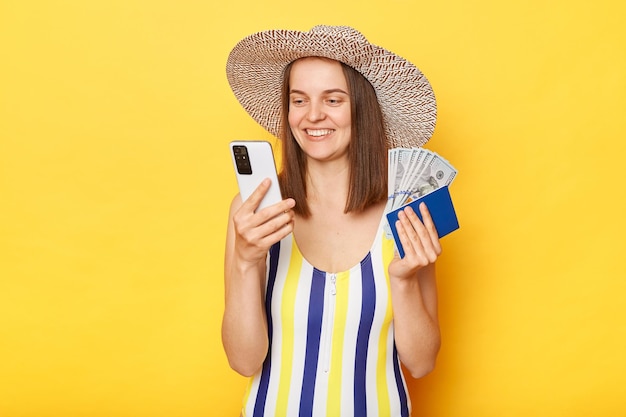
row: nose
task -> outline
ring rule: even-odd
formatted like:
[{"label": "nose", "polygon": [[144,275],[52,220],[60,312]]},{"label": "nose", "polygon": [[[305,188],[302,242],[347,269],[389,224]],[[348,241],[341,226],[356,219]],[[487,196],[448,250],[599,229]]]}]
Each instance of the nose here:
[{"label": "nose", "polygon": [[325,118],[325,114],[323,108],[323,103],[322,103],[318,101],[311,101],[307,113],[307,119],[310,121],[317,121],[322,120]]}]

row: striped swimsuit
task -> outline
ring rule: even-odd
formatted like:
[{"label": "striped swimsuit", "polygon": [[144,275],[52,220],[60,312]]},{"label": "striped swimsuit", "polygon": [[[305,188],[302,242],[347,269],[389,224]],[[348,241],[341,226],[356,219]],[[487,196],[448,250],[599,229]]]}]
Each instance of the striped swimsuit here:
[{"label": "striped swimsuit", "polygon": [[274,245],[268,255],[268,273],[266,295],[270,341],[269,353],[260,371],[250,379],[245,395],[242,415],[248,417],[321,417],[350,416],[407,417],[410,413],[410,402],[394,341],[391,298],[387,268],[394,255],[394,240],[385,237],[382,220],[371,250],[359,264],[344,272],[329,273],[316,269],[304,259],[291,235]]}]

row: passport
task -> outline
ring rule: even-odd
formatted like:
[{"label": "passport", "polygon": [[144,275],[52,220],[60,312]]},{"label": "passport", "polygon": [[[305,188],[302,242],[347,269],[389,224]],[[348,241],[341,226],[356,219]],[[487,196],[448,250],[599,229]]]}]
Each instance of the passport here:
[{"label": "passport", "polygon": [[430,213],[437,231],[439,239],[460,228],[456,213],[452,201],[448,186],[443,186],[396,209],[386,214],[387,220],[390,228],[398,251],[401,258],[404,258],[404,251],[397,232],[395,223],[398,219],[398,213],[408,206],[411,206],[421,221],[422,216],[419,210],[419,204],[424,201]]}]

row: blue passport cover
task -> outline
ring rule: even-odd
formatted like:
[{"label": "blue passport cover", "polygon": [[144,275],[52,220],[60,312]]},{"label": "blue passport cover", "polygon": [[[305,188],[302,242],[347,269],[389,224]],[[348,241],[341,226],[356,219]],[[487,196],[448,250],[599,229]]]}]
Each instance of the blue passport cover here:
[{"label": "blue passport cover", "polygon": [[398,218],[398,212],[410,205],[421,221],[423,219],[419,210],[419,204],[424,201],[430,213],[440,238],[450,233],[459,228],[459,224],[449,191],[448,186],[444,186],[386,214],[387,220],[394,238],[400,257],[404,258],[404,251],[400,242],[395,225]]}]

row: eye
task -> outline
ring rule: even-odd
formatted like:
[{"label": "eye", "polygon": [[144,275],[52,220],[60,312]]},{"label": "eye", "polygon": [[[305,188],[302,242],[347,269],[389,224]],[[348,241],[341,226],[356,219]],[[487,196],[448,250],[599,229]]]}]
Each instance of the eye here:
[{"label": "eye", "polygon": [[331,106],[338,106],[346,102],[346,98],[341,96],[328,96],[330,97],[326,98],[326,103]]},{"label": "eye", "polygon": [[304,104],[305,103],[305,99],[301,97],[291,97],[290,102],[292,105],[296,106],[300,106]]}]

